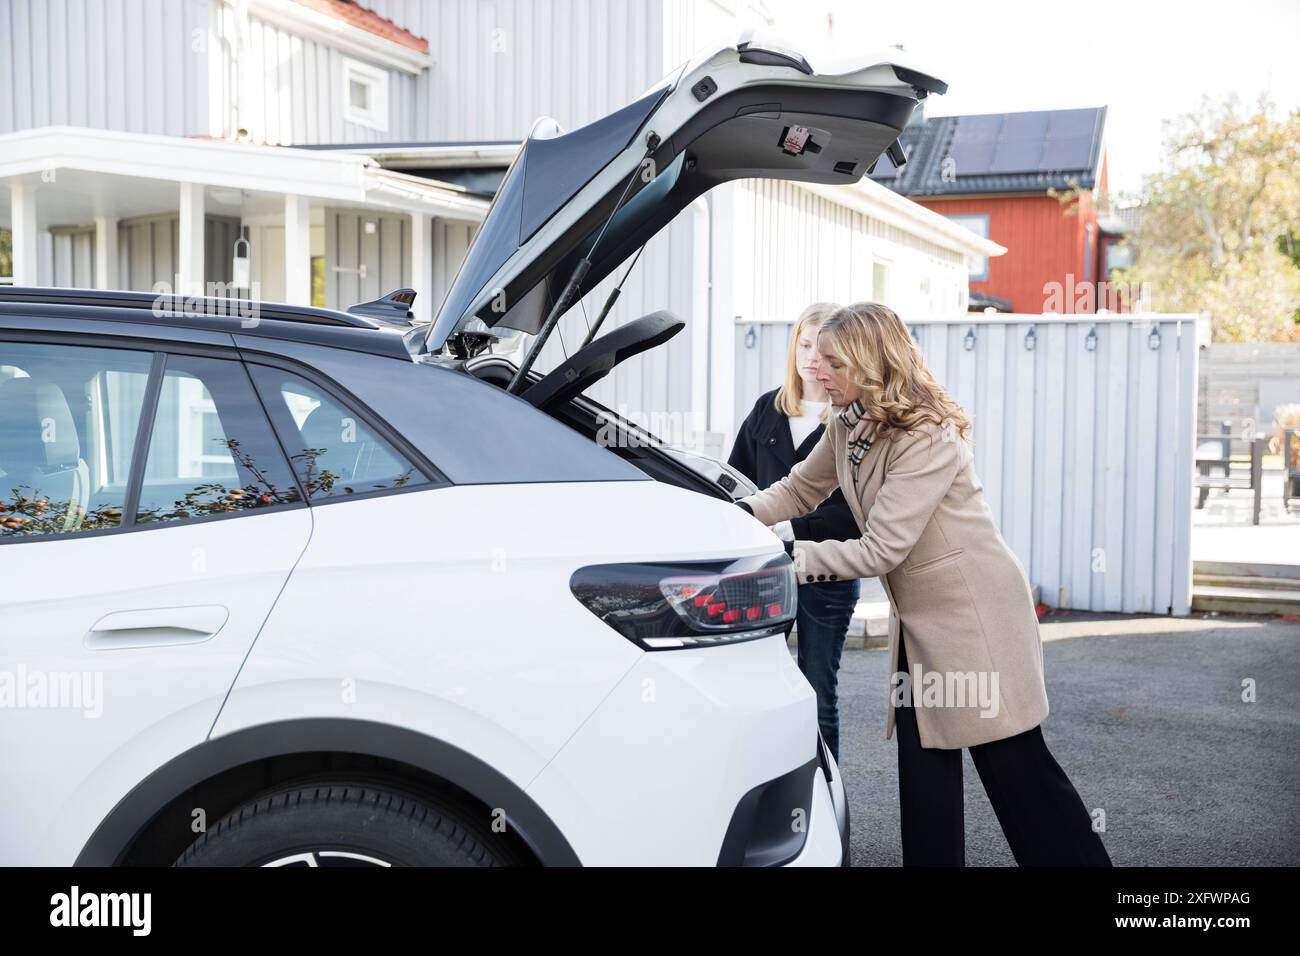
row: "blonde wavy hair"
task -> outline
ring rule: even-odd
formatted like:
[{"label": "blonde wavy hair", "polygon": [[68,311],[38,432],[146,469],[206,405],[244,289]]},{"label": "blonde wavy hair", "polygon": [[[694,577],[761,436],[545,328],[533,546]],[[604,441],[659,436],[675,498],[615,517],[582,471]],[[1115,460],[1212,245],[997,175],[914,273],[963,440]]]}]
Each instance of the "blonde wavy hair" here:
[{"label": "blonde wavy hair", "polygon": [[971,420],[930,372],[918,347],[900,318],[892,309],[879,303],[859,302],[837,310],[822,326],[820,334],[829,336],[832,352],[849,367],[851,380],[862,392],[860,400],[865,409],[865,415],[876,422],[875,436],[879,438],[915,428],[918,424],[928,421],[940,426],[950,423],[965,440],[970,440]]},{"label": "blonde wavy hair", "polygon": [[[835,302],[816,302],[806,307],[796,321],[790,338],[785,379],[774,400],[775,407],[788,417],[798,417],[803,413],[800,404],[803,385],[798,369],[797,350],[800,336],[812,326],[815,342],[816,330],[842,308]],[[829,422],[832,413],[829,401],[822,415],[823,423]]]}]

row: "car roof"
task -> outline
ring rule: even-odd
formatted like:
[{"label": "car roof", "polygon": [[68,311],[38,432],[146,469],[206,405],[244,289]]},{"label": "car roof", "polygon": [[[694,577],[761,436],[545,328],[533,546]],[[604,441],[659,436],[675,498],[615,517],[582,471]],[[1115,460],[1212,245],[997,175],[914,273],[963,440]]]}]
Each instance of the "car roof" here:
[{"label": "car roof", "polygon": [[244,300],[105,290],[33,287],[0,287],[0,326],[5,316],[23,316],[48,320],[48,329],[57,331],[60,319],[103,321],[109,333],[111,324],[155,327],[160,338],[173,338],[172,332],[202,330],[299,342],[367,353],[410,361],[413,355],[406,343],[411,330],[410,323],[328,309]]}]

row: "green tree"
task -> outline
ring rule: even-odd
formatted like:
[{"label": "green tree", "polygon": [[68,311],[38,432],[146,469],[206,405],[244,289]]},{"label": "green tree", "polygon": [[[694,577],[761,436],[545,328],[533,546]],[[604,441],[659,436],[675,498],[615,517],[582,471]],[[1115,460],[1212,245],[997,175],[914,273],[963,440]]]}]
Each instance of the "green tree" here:
[{"label": "green tree", "polygon": [[1144,182],[1138,227],[1128,240],[1136,253],[1135,266],[1117,275],[1114,281],[1132,284],[1149,283],[1152,305],[1162,311],[1210,312],[1216,341],[1300,341],[1300,270],[1291,256],[1287,238],[1300,230],[1300,189],[1295,172],[1300,163],[1300,109],[1278,119],[1266,99],[1246,110],[1235,97],[1216,103],[1204,101],[1198,110],[1166,123],[1164,169]]}]

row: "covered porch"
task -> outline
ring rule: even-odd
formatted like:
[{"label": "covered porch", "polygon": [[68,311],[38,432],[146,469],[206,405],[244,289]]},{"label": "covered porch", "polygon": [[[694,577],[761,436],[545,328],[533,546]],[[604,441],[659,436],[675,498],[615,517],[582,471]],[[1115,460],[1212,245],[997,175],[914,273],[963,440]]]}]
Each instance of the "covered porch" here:
[{"label": "covered porch", "polygon": [[[13,275],[0,278],[12,284],[234,295],[269,301],[342,308],[403,286],[417,288],[416,319],[432,317],[489,202],[462,187],[382,168],[371,158],[358,154],[66,127],[49,127],[0,135],[0,226],[10,230]],[[247,285],[235,285],[237,255],[248,259]]]}]

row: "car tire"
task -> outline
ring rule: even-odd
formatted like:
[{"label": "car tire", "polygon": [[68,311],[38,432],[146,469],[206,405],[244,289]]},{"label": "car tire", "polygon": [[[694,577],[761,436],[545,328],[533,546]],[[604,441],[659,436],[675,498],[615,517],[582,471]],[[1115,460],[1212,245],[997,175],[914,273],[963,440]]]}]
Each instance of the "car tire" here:
[{"label": "car tire", "polygon": [[451,803],[367,783],[325,782],[289,787],[265,794],[237,809],[200,836],[175,862],[175,866],[504,866],[523,863],[502,837],[470,822],[464,809]]}]

